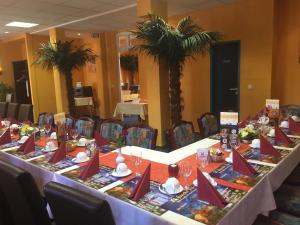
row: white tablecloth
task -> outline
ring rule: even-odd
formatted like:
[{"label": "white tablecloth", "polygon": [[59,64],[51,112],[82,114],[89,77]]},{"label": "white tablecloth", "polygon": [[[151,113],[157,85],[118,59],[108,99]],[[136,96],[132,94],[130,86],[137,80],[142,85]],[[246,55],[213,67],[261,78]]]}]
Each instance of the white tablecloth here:
[{"label": "white tablecloth", "polygon": [[117,103],[114,113],[114,117],[125,114],[132,115],[138,115],[142,118],[141,119],[145,120],[145,117],[148,113],[148,107],[147,109],[148,104],[146,103]]},{"label": "white tablecloth", "polygon": [[[52,180],[74,187],[80,190],[85,191],[93,195],[106,199],[109,203],[112,209],[115,221],[117,225],[134,225],[138,224],[149,225],[169,225],[173,224],[182,225],[200,225],[203,224],[193,220],[170,211],[168,211],[160,217],[104,193],[108,189],[118,185],[123,181],[118,181],[98,190],[93,189],[75,181],[61,175],[60,174],[69,170],[76,168],[76,166],[54,173],[44,170],[16,157],[8,154],[4,151],[0,151],[0,158],[11,163],[27,170],[32,173],[40,188],[46,183]],[[242,200],[229,212],[223,218],[217,225],[251,225],[254,221],[257,215],[261,213],[267,214],[271,210],[275,209],[276,207],[273,195],[273,191],[277,189],[298,163],[300,155],[300,147],[298,146],[286,157],[278,165],[272,164],[273,168],[270,173],[266,176],[246,194]],[[159,152],[151,150],[140,148],[143,152],[143,157],[149,160],[168,165],[195,153],[197,148],[202,147],[208,147],[213,145],[219,141],[209,139],[202,140],[169,153]],[[122,148],[123,154],[129,154],[133,149],[138,147],[127,147]],[[262,161],[260,164],[264,164]]]}]

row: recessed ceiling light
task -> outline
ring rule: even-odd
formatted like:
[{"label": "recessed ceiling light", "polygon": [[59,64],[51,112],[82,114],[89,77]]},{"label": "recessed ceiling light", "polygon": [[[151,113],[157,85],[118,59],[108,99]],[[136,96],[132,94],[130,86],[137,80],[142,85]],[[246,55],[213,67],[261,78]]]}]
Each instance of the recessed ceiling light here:
[{"label": "recessed ceiling light", "polygon": [[6,26],[19,27],[26,28],[30,28],[38,25],[40,24],[32,23],[23,22],[22,22],[15,21],[11,22],[5,25]]},{"label": "recessed ceiling light", "polygon": [[3,33],[7,34],[9,33],[11,33],[7,31]]},{"label": "recessed ceiling light", "polygon": [[78,36],[82,35],[80,34],[82,33],[77,33]]}]

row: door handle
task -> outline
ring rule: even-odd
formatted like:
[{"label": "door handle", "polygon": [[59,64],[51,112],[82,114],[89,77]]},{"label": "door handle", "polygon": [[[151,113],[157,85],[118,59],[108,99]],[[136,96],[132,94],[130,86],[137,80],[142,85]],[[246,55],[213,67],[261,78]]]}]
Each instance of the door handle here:
[{"label": "door handle", "polygon": [[237,88],[230,88],[227,90],[232,91],[237,91],[239,89]]},{"label": "door handle", "polygon": [[27,97],[29,97],[29,93],[28,80],[26,80],[26,91]]}]

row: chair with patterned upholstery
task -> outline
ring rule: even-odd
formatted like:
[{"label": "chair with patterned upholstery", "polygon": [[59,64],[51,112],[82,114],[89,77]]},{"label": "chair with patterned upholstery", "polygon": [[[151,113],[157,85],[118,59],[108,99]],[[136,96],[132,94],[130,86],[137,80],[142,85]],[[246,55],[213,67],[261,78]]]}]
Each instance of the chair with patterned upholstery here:
[{"label": "chair with patterned upholstery", "polygon": [[119,139],[122,135],[123,129],[123,125],[121,121],[113,119],[109,119],[107,120],[106,120],[101,123],[99,132],[103,138],[104,138],[112,142],[113,142],[117,143]]},{"label": "chair with patterned upholstery", "polygon": [[8,103],[7,113],[6,116],[8,119],[12,119],[17,120],[17,117],[19,109],[19,104],[17,103]]},{"label": "chair with patterned upholstery", "polygon": [[7,102],[0,102],[0,115],[3,119],[4,118],[6,117],[8,104]]},{"label": "chair with patterned upholstery", "polygon": [[79,134],[80,135],[85,137],[86,138],[91,138],[93,137],[93,133],[95,124],[95,121],[89,117],[80,117],[75,123],[75,128]]},{"label": "chair with patterned upholstery", "polygon": [[183,121],[179,123],[174,125],[173,126],[172,128],[168,130],[167,135],[169,136],[168,139],[169,141],[170,139],[170,146],[173,150],[176,149],[183,147],[196,141],[200,139],[199,135],[198,134],[194,132],[194,128],[192,122]]},{"label": "chair with patterned upholstery", "polygon": [[126,143],[126,145],[132,146],[136,146],[145,148],[150,149],[154,149],[156,148],[157,130],[145,125],[140,125],[138,126],[134,126],[127,128]]},{"label": "chair with patterned upholstery", "polygon": [[45,112],[44,113],[40,113],[38,119],[38,126],[41,127],[42,127],[47,124],[53,126],[54,128],[54,117],[53,113]]},{"label": "chair with patterned upholstery", "polygon": [[71,117],[66,117],[65,119],[65,123],[66,127],[68,130],[73,128],[74,126],[75,120]]},{"label": "chair with patterned upholstery", "polygon": [[282,114],[285,114],[295,116],[293,115],[300,117],[300,105],[294,105],[290,104],[292,105],[286,105],[280,106],[280,110]]},{"label": "chair with patterned upholstery", "polygon": [[32,122],[33,120],[33,106],[30,104],[20,104],[18,116],[17,118],[19,122],[29,121]]},{"label": "chair with patterned upholstery", "polygon": [[197,119],[198,124],[201,137],[204,138],[208,137],[217,133],[218,133],[219,130],[218,121],[217,117],[214,114],[210,113],[204,113],[201,117]]}]

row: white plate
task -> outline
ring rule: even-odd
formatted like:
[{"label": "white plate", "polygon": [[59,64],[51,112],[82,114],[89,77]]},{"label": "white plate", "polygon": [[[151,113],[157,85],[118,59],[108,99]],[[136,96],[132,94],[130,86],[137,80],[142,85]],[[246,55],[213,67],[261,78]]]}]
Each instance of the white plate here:
[{"label": "white plate", "polygon": [[50,150],[46,150],[46,148],[43,148],[42,151],[45,152],[52,152],[57,150],[59,148],[56,147]]},{"label": "white plate", "polygon": [[232,159],[228,157],[226,157],[225,160],[226,162],[231,163],[232,163]]},{"label": "white plate", "polygon": [[111,175],[115,177],[125,177],[130,175],[131,173],[132,175],[132,171],[129,169],[128,168],[127,173],[121,175],[116,172],[116,170],[113,170],[113,171]]},{"label": "white plate", "polygon": [[73,162],[79,164],[77,163],[81,163],[89,161],[90,157],[87,157],[85,160],[81,161],[77,161],[77,158],[73,158],[72,161]]},{"label": "white plate", "polygon": [[[175,195],[181,193],[184,189],[180,184],[180,186],[178,191],[174,193],[170,193],[166,191],[164,187],[165,187],[165,184],[163,184],[161,185],[159,185],[159,191],[165,194],[171,195]],[[163,186],[164,189],[161,188],[161,186]]]},{"label": "white plate", "polygon": [[254,147],[252,144],[248,145],[252,148],[257,149],[261,148],[259,147]]}]

